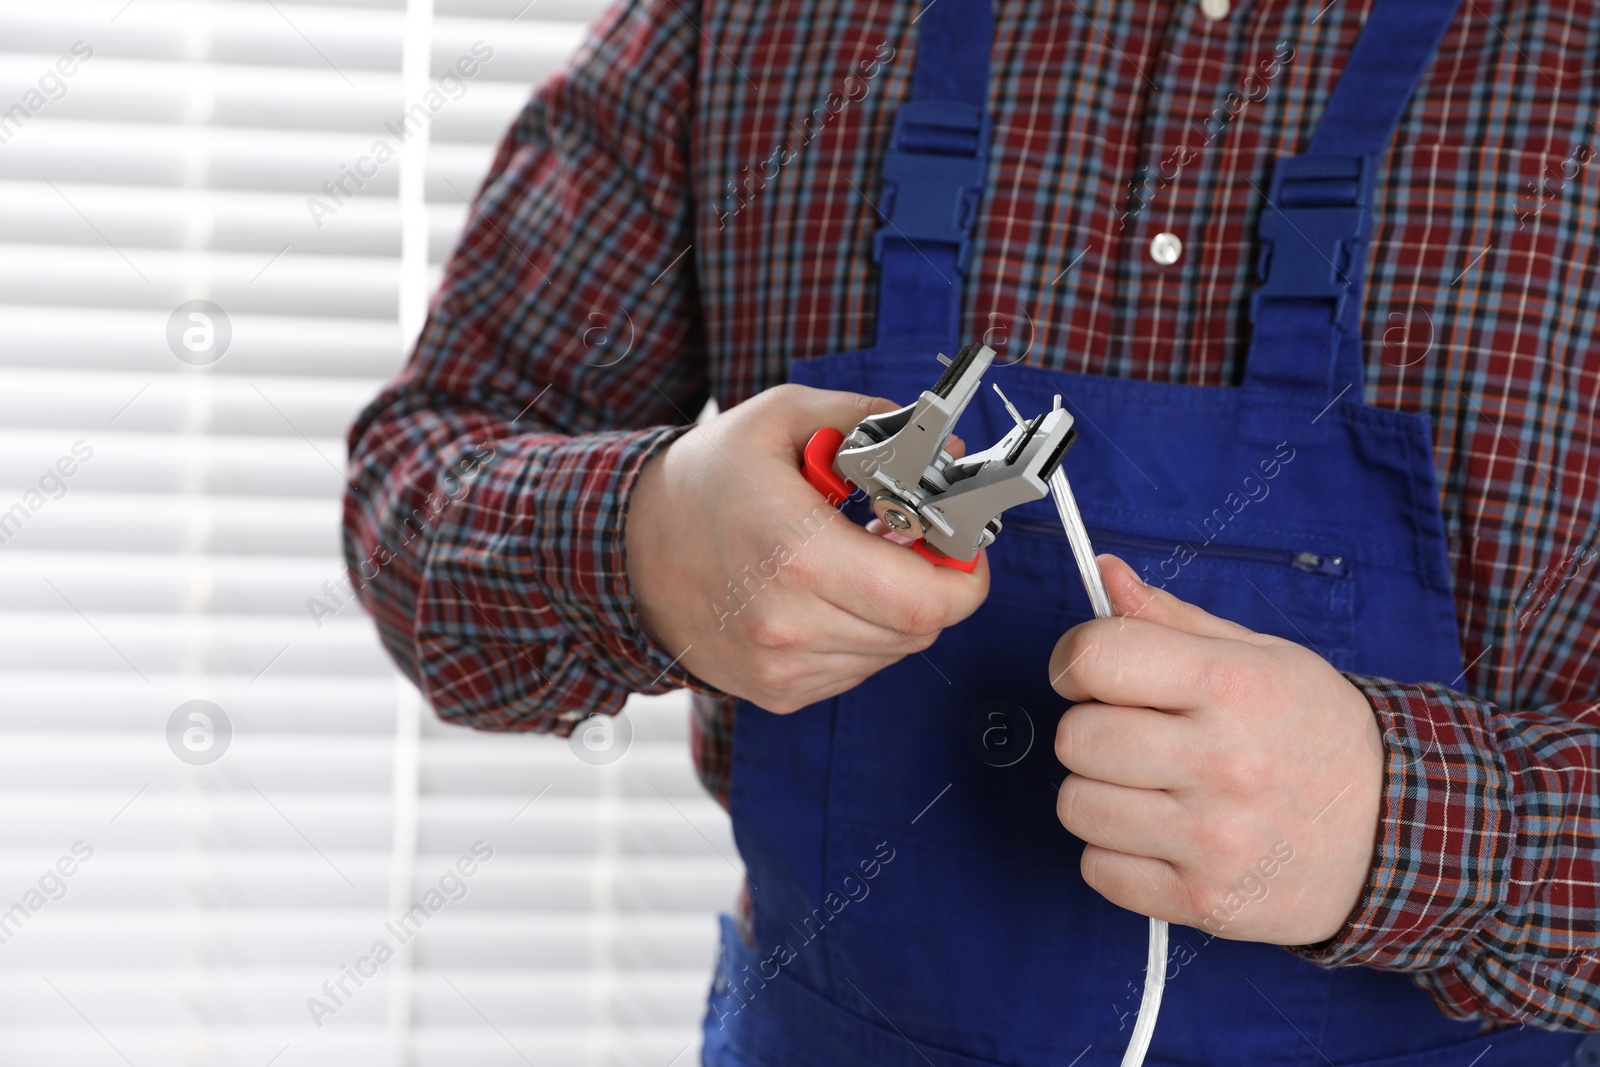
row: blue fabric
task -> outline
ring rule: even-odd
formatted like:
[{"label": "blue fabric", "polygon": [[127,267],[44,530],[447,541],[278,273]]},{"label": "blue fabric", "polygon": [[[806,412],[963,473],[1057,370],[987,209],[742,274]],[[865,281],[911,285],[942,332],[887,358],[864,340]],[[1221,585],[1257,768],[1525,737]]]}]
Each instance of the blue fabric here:
[{"label": "blue fabric", "polygon": [[[962,284],[989,149],[987,87],[993,28],[989,0],[941,0],[924,8],[920,24],[911,98],[898,114],[884,163],[884,183],[879,202],[881,221],[873,248],[881,271],[877,343],[921,344],[956,349],[960,317]],[[936,227],[914,225],[907,211],[919,209],[917,221],[943,221],[945,233],[935,234]]]},{"label": "blue fabric", "polygon": [[[727,922],[705,1025],[704,1063],[737,1067],[953,1067],[1118,1064],[1131,1032],[1146,955],[1146,922],[1090,891],[1078,873],[1082,845],[1056,822],[1053,798],[1063,775],[1051,745],[1063,704],[1049,686],[1047,659],[1059,635],[1091,614],[1072,556],[1048,502],[1011,511],[989,557],[994,581],[986,604],[923,655],[912,655],[841,697],[782,717],[745,704],[736,716],[730,801],[737,844],[748,868],[755,946],[748,947]],[[1098,548],[1118,552],[1149,579],[1223,617],[1311,646],[1340,668],[1407,681],[1453,681],[1462,670],[1428,422],[1420,415],[1369,407],[1332,389],[1343,307],[1322,296],[1302,309],[1273,310],[1250,358],[1273,366],[1240,388],[1206,389],[1007,366],[990,373],[1024,412],[1046,410],[1058,392],[1081,422],[1067,469]],[[1165,1003],[1148,1062],[1151,1067],[1365,1065],[1389,1067],[1515,1067],[1566,1062],[1580,1039],[1530,1030],[1478,1034],[1478,1025],[1448,1020],[1405,975],[1358,968],[1325,970],[1272,946],[1228,941],[1174,926]],[[938,375],[933,353],[954,343],[941,287],[912,246],[885,258],[878,347],[797,363],[794,381],[910,401]],[[914,99],[939,81],[921,74],[932,60],[987,65],[987,6],[943,0],[926,9]],[[1333,167],[1293,171],[1288,207],[1330,196],[1359,199],[1360,173]],[[968,442],[997,440],[1012,424],[996,400],[982,396],[957,427]],[[1445,21],[1456,3],[1381,0],[1371,25],[1386,26],[1399,5]],[[1422,68],[1415,30],[1397,50],[1363,36],[1365,53]],[[959,22],[982,7],[984,33],[962,34]],[[985,732],[1000,721],[1010,747],[996,747]],[[933,267],[953,269],[959,256],[948,247]],[[983,56],[958,54],[981,37]]]},{"label": "blue fabric", "polygon": [[1592,1035],[1583,1040],[1568,1063],[1562,1065],[1562,1067],[1600,1067],[1600,1035]]},{"label": "blue fabric", "polygon": [[1280,159],[1260,223],[1263,286],[1252,302],[1253,338],[1244,382],[1248,385],[1362,401],[1363,355],[1358,327],[1371,216],[1371,193],[1377,159],[1385,153],[1403,112],[1462,0],[1394,0],[1374,6],[1304,155]]},{"label": "blue fabric", "polygon": [[1461,4],[1461,0],[1411,0],[1407,2],[1383,1],[1374,6],[1313,136],[1309,151],[1318,154],[1381,154],[1386,150],[1401,116]]},{"label": "blue fabric", "polygon": [[983,108],[987,103],[989,66],[993,32],[992,13],[988,0],[939,0],[923,6],[919,20],[918,51],[913,77],[912,99],[920,101],[937,100],[957,101]]}]

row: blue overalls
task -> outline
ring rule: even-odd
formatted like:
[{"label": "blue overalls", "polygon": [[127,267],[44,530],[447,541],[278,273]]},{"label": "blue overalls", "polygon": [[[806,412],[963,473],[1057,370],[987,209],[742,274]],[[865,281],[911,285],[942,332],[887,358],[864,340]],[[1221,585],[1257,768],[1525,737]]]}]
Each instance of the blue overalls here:
[{"label": "blue overalls", "polygon": [[[1064,773],[1052,750],[1062,704],[1047,679],[1051,647],[1091,611],[1055,515],[1045,502],[1010,512],[989,555],[993,589],[985,605],[923,655],[911,655],[839,698],[781,717],[746,704],[737,711],[730,796],[735,837],[748,869],[755,948],[746,947],[728,919],[706,1022],[704,1062],[719,1067],[976,1067],[980,1064],[1114,1066],[1127,1046],[1145,968],[1147,922],[1089,890],[1078,873],[1082,844],[1057,823],[1054,799]],[[1119,553],[1149,580],[1220,616],[1312,647],[1340,669],[1410,681],[1458,682],[1463,671],[1427,417],[1365,405],[1359,311],[1376,164],[1461,0],[1379,0],[1305,154],[1279,162],[1260,225],[1265,280],[1252,298],[1253,340],[1240,387],[1192,387],[1009,366],[990,373],[1024,412],[1046,411],[1058,392],[1077,416],[1081,437],[1065,464],[1098,549]],[[1175,925],[1164,1005],[1147,1062],[1153,1066],[1559,1067],[1580,1038],[1516,1028],[1481,1035],[1479,1023],[1448,1020],[1406,976],[1363,968],[1322,969],[1272,945],[1233,942]],[[900,107],[884,166],[886,223],[877,237],[882,287],[877,346],[798,363],[793,381],[910,401],[936,377],[935,351],[955,352],[968,238],[984,179],[991,16],[987,0],[938,0],[923,12],[911,99]],[[1012,424],[998,403],[976,401],[958,428],[967,441],[996,441]]]}]

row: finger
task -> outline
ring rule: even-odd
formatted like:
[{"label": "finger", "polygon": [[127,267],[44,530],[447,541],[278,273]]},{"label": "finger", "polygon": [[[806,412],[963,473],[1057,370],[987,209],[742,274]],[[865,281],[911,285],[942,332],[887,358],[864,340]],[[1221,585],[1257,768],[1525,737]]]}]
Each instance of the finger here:
[{"label": "finger", "polygon": [[915,636],[887,625],[881,618],[865,618],[819,595],[810,584],[812,571],[830,565],[822,558],[823,548],[808,544],[800,551],[783,558],[776,573],[749,573],[742,583],[729,583],[727,593],[711,604],[715,631],[733,630],[758,649],[773,653],[796,654],[832,654],[853,653],[897,657],[925,648],[931,639],[927,636]]},{"label": "finger", "polygon": [[913,635],[882,626],[877,626],[839,610],[834,630],[821,636],[810,651],[820,655],[839,655],[856,654],[878,658],[881,666],[908,655],[924,651],[937,639],[936,635]]},{"label": "finger", "polygon": [[821,655],[858,654],[878,658],[883,661],[879,667],[910,654],[925,651],[937,638],[937,633],[917,635],[861,618],[819,599],[817,603],[826,607],[830,613],[826,622],[817,631],[817,640],[810,650]]},{"label": "finger", "polygon": [[1182,806],[1169,794],[1159,790],[1137,789],[1111,784],[1074,774],[1068,776],[1058,791],[1057,816],[1065,828],[1088,844],[1133,856],[1175,861],[1180,857],[1181,846],[1175,836],[1175,830],[1183,825]]},{"label": "finger", "polygon": [[890,537],[891,531],[876,521],[863,529],[834,509],[821,505],[799,523],[789,523],[789,530],[802,537],[782,566],[781,573],[800,592],[807,592],[855,617],[904,638],[930,637],[976,611],[989,592],[989,565],[979,552],[978,567],[970,575],[946,566],[937,566]]},{"label": "finger", "polygon": [[754,601],[742,608],[723,606],[718,629],[737,627],[758,647],[777,653],[827,655],[860,654],[870,656],[896,658],[925,647],[926,639],[914,639],[893,629],[864,620],[816,596],[788,596],[771,609]]},{"label": "finger", "polygon": [[1125,561],[1111,554],[1099,554],[1097,561],[1115,613],[1120,616],[1139,618],[1197,635],[1248,640],[1257,635],[1245,627],[1213,615],[1198,606],[1187,603],[1168,591],[1146,584]]},{"label": "finger", "polygon": [[813,701],[839,694],[853,688],[873,675],[904,658],[904,651],[889,655],[843,652],[816,653],[803,656],[801,680],[792,687],[793,691],[806,695]]},{"label": "finger", "polygon": [[832,524],[817,537],[820,561],[826,561],[812,572],[813,587],[819,596],[868,622],[914,637],[931,635],[966,618],[983,603],[989,588],[989,567],[981,552],[977,566],[971,574],[934,564],[908,548],[847,522]]},{"label": "finger", "polygon": [[1096,702],[1083,702],[1068,708],[1059,721],[1054,745],[1057,758],[1070,772],[1103,782],[1141,789],[1181,789],[1193,784],[1194,776],[1188,772],[1196,747],[1196,728],[1189,719],[1148,708],[1113,706]]},{"label": "finger", "polygon": [[[834,522],[838,512],[820,505],[800,523],[807,545],[814,540],[827,556],[827,566],[810,565],[811,586],[827,600],[861,618],[913,637],[930,635],[972,614],[988,594],[989,576],[986,561],[981,559],[972,574],[937,566],[883,537],[871,534],[849,521]],[[762,394],[781,415],[779,419],[788,431],[791,445],[801,451],[817,428],[826,425],[846,431],[867,416],[898,409],[893,401],[856,393],[786,385]],[[964,451],[964,443],[953,437],[949,439],[958,450]]]},{"label": "finger", "polygon": [[1181,876],[1173,864],[1161,859],[1130,855],[1091,844],[1085,848],[1079,867],[1086,882],[1109,901],[1132,912],[1176,923],[1183,923],[1186,917],[1182,904],[1185,899]]},{"label": "finger", "polygon": [[1091,620],[1069,630],[1057,643],[1050,660],[1051,685],[1062,697],[1075,702],[1097,700],[1108,704],[1174,711],[1194,710],[1211,705],[1219,694],[1215,691],[1219,661],[1249,651],[1249,646],[1236,641],[1195,635],[1142,618],[1110,618]]},{"label": "finger", "polygon": [[972,575],[934,565],[904,546],[856,525],[836,510],[821,504],[798,522],[788,522],[788,530],[798,538],[780,561],[780,579],[790,584],[797,595],[811,595],[871,625],[893,633],[899,652],[907,652],[906,642],[930,637],[976,610],[988,592],[989,574],[986,561],[981,559]]},{"label": "finger", "polygon": [[988,562],[980,557],[977,568],[970,574],[935,565],[906,547],[884,539],[880,543],[888,553],[866,567],[853,571],[841,569],[832,575],[823,596],[847,606],[862,618],[910,638],[930,637],[970,616],[984,602],[989,586]]},{"label": "finger", "polygon": [[771,391],[775,399],[772,405],[794,451],[799,454],[816,431],[824,427],[831,427],[847,434],[862,420],[869,416],[895,410],[902,406],[888,399],[846,391],[824,390],[795,385],[787,385]]},{"label": "finger", "polygon": [[894,530],[881,520],[874,518],[868,522],[865,528],[868,533],[881,537],[900,545],[909,547],[915,543],[915,539]]},{"label": "finger", "polygon": [[778,705],[796,709],[823,702],[855,688],[868,678],[899,660],[902,656],[884,657],[843,654],[818,654],[803,657],[800,668],[793,679],[774,684],[771,680],[762,678],[750,679],[747,688],[753,702],[768,708]]}]

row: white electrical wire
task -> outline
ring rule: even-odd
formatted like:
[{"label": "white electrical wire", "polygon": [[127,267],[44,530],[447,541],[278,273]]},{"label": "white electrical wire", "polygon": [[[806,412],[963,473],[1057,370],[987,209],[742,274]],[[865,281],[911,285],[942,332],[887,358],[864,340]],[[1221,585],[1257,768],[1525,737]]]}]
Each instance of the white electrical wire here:
[{"label": "white electrical wire", "polygon": [[[1168,939],[1168,922],[1151,917],[1149,921],[1149,934],[1146,973],[1139,1010],[1129,1044],[1122,1061],[1122,1067],[1142,1067],[1155,1027],[1164,990]],[[1091,542],[1063,470],[1058,466],[1047,482],[1096,617],[1105,618],[1114,614],[1110,600],[1099,572]],[[1025,425],[1025,420],[996,384],[992,386],[1019,427]],[[1054,410],[1061,409],[1061,398],[1059,394],[1054,398]]]},{"label": "white electrical wire", "polygon": [[[1122,1061],[1122,1067],[1142,1067],[1155,1027],[1164,990],[1168,939],[1168,922],[1150,917],[1146,973],[1138,1013],[1129,1044]],[[1064,472],[1058,467],[1049,480],[1049,485],[1068,540],[1078,565],[1096,617],[1103,618],[1113,614],[1108,594],[1101,579],[1092,546]],[[1059,395],[1055,404],[1060,405]]]},{"label": "white electrical wire", "polygon": [[1049,485],[1068,540],[1080,571],[1096,618],[1105,618],[1114,614],[1108,595],[1100,576],[1093,549],[1064,471],[1059,466],[1049,479]]},{"label": "white electrical wire", "polygon": [[1164,991],[1168,936],[1168,922],[1150,917],[1146,976],[1135,1025],[1122,1061],[1122,1067],[1141,1067],[1152,1039]]}]

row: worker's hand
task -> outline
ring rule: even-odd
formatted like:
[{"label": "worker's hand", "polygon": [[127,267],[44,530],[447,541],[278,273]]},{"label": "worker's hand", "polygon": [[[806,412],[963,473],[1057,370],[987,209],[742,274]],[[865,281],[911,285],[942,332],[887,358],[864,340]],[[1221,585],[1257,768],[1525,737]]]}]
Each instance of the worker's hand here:
[{"label": "worker's hand", "polygon": [[645,466],[635,486],[626,517],[627,574],[645,632],[699,679],[776,712],[789,712],[849,689],[877,671],[932,644],[941,631],[976,610],[988,592],[989,574],[986,560],[970,575],[932,563],[840,515],[801,475],[802,450],[815,430],[828,425],[847,432],[864,417],[899,407],[886,400],[786,384],[763,393],[680,437]]},{"label": "worker's hand", "polygon": [[1252,632],[1143,583],[1123,560],[1104,554],[1099,563],[1118,618],[1097,619],[1071,629],[1059,641],[1049,666],[1055,690],[1076,704],[1063,715],[1057,731],[1056,755],[1071,772],[1058,792],[1058,816],[1065,827],[1087,843],[1081,869],[1088,884],[1121,907],[1232,939],[1294,945],[1318,942],[1338,933],[1358,903],[1373,863],[1383,770],[1379,726],[1367,698],[1326,661],[1300,645]]}]

